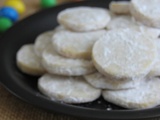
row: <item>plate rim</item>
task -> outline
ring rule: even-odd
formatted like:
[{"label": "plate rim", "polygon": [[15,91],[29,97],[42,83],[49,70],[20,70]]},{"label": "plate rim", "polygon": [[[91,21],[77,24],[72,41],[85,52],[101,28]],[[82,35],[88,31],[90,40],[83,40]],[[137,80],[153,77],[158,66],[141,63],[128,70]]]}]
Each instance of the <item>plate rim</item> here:
[{"label": "plate rim", "polygon": [[[160,115],[160,108],[155,108],[140,110],[121,110],[107,111],[95,109],[85,108],[77,106],[67,105],[69,104],[63,104],[58,102],[50,101],[48,99],[39,96],[35,96],[35,94],[31,93],[20,86],[16,86],[18,85],[14,83],[10,84],[10,82],[8,79],[16,79],[15,78],[13,74],[8,75],[5,70],[7,70],[8,69],[3,69],[0,75],[0,83],[10,92],[17,97],[26,102],[35,106],[54,112],[56,112],[68,115],[77,117],[93,119],[102,120],[106,119],[113,120],[118,119],[129,120],[151,118],[159,117]],[[4,41],[8,34],[14,30],[18,26],[26,21],[29,21],[42,14],[47,13],[47,11],[53,10],[57,9],[61,7],[65,8],[69,6],[70,7],[77,6],[92,2],[92,0],[87,0],[89,1],[84,1],[76,3],[68,3],[56,6],[56,7],[43,10],[40,11],[24,19],[17,23],[10,29],[0,37],[0,54],[4,52],[2,51],[5,49],[2,45]],[[33,101],[33,98],[36,99],[40,97],[42,99],[41,100],[37,102]],[[2,63],[4,59],[2,56],[2,59],[0,61],[0,66],[3,66],[2,69],[4,66],[4,62],[2,65]],[[52,105],[56,106],[55,109],[52,107],[50,106]],[[98,2],[99,0],[94,0]],[[101,0],[103,2],[106,0]],[[46,102],[47,102],[47,104],[43,104]],[[3,79],[7,79],[7,80],[6,81]],[[62,109],[63,107],[63,111]]]}]

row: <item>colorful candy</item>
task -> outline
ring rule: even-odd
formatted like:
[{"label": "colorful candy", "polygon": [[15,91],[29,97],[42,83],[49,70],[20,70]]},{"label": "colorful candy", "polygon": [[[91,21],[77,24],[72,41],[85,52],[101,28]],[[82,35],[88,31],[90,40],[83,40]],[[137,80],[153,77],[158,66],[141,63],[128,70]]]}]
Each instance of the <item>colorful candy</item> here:
[{"label": "colorful candy", "polygon": [[57,0],[41,0],[41,7],[43,8],[47,8],[55,6],[57,4]]},{"label": "colorful candy", "polygon": [[25,9],[26,9],[24,3],[20,0],[8,0],[5,4],[5,6],[9,6],[12,7],[17,10],[18,13],[20,14],[24,13]]},{"label": "colorful candy", "polygon": [[10,19],[4,17],[0,17],[0,33],[3,33],[4,32],[11,27],[13,23],[12,22]]},{"label": "colorful candy", "polygon": [[4,17],[8,18],[14,22],[18,20],[19,16],[18,12],[13,8],[11,7],[2,7],[0,10],[0,17]]}]

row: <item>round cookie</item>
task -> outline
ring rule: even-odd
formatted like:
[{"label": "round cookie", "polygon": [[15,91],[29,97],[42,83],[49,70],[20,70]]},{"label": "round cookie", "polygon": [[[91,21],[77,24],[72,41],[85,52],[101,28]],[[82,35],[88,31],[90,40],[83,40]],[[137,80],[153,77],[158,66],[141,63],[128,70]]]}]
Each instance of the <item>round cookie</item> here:
[{"label": "round cookie", "polygon": [[64,26],[60,25],[58,26],[53,30],[56,32],[63,31],[67,30],[66,29]]},{"label": "round cookie", "polygon": [[131,16],[123,15],[119,16],[114,16],[109,23],[108,25],[107,23],[107,29],[114,29],[125,28],[138,26],[138,25],[135,21]]},{"label": "round cookie", "polygon": [[86,82],[83,77],[73,77],[59,76],[47,74],[46,74],[39,78],[38,83],[38,87],[39,89],[42,93],[50,98],[55,101],[59,101],[67,103],[72,103],[77,104],[82,103],[91,102],[97,99],[101,94],[101,90],[93,87]]},{"label": "round cookie", "polygon": [[112,1],[109,5],[109,10],[112,12],[116,14],[130,14],[130,8],[129,10],[130,4],[130,2],[128,1]]},{"label": "round cookie", "polygon": [[122,15],[120,16],[116,16],[112,17],[111,21],[109,23],[106,28],[110,30],[115,29],[128,28],[132,28],[137,30],[143,33],[151,36],[152,37],[157,39],[160,34],[160,29],[154,28],[149,27],[145,26],[137,21],[131,16],[126,15]]},{"label": "round cookie", "polygon": [[100,73],[98,71],[97,73],[89,74],[90,75],[85,75],[84,77],[88,83],[95,87],[95,88],[104,89],[116,90],[129,89],[135,88],[137,86],[141,83],[141,80],[137,79],[138,80],[119,80],[108,78]]},{"label": "round cookie", "polygon": [[158,58],[155,64],[154,64],[148,75],[149,77],[153,76],[151,77],[160,76],[160,56],[159,59]]},{"label": "round cookie", "polygon": [[110,90],[104,90],[102,93],[102,95],[106,101],[110,102],[119,106],[120,106],[131,109],[143,109],[155,107],[155,106],[160,105],[160,96],[159,92],[160,88],[160,79],[158,78],[146,78],[140,85],[133,89],[123,90],[112,91]]},{"label": "round cookie", "polygon": [[61,31],[65,31],[65,28],[64,27],[59,25],[60,26],[58,26],[53,30],[48,31],[44,32],[37,36],[37,37],[34,44],[34,50],[37,56],[42,57],[42,54],[44,50],[45,50],[47,46],[51,44],[52,36],[57,32]]},{"label": "round cookie", "polygon": [[57,32],[53,35],[52,40],[53,46],[56,51],[63,56],[71,58],[89,59],[91,59],[92,48],[94,44],[102,35],[106,33],[106,30],[101,30],[89,32],[80,32],[80,33],[68,31],[67,30],[65,31],[61,31]]},{"label": "round cookie", "polygon": [[17,53],[16,58],[17,65],[18,67],[21,71],[30,75],[33,75],[38,76],[44,74],[46,72],[44,68],[42,67],[41,62],[41,58],[40,58],[37,56],[36,55],[34,52],[34,46],[31,44],[27,44],[23,46],[22,46]]},{"label": "round cookie", "polygon": [[42,57],[42,52],[43,54],[44,48],[45,50],[47,46],[51,43],[52,35],[53,35],[55,31],[49,31],[42,33],[39,35],[38,36],[35,41],[34,46],[34,50],[37,56]]},{"label": "round cookie", "polygon": [[110,20],[110,15],[107,9],[95,7],[91,7],[81,6],[82,7],[77,7],[69,8],[64,10],[59,13],[57,18],[59,23],[67,28],[71,30],[80,32],[87,31],[97,30],[105,28],[105,27],[108,23]]},{"label": "round cookie", "polygon": [[79,76],[95,72],[95,68],[92,62],[92,61],[80,59],[72,59],[61,56],[57,53],[56,53],[54,49],[51,45],[46,48],[47,49],[43,52],[42,59],[42,63],[44,67],[49,73],[53,74],[69,76]]},{"label": "round cookie", "polygon": [[156,45],[158,50],[158,56],[156,61],[149,73],[148,76],[151,77],[160,76],[160,39],[156,39],[155,43],[156,41]]},{"label": "round cookie", "polygon": [[160,29],[154,28],[144,26],[140,26],[136,27],[135,25],[134,29],[144,34],[149,37],[153,38],[154,42],[156,38],[157,39],[159,37],[160,33]]},{"label": "round cookie", "polygon": [[92,51],[93,59],[94,64],[98,70],[100,72],[106,76],[117,79],[130,79],[141,78],[145,76],[146,76],[151,69],[156,60],[157,56],[157,51],[155,45],[155,43],[153,38],[149,37],[145,34],[133,29],[125,28],[127,29],[123,29],[111,30],[109,31],[95,43]]},{"label": "round cookie", "polygon": [[159,6],[160,0],[151,0],[153,1],[149,0],[132,0],[131,2],[130,9],[131,13],[135,18],[138,22],[139,21],[145,25],[152,27],[160,28],[160,15],[159,17],[160,12],[160,8]]}]

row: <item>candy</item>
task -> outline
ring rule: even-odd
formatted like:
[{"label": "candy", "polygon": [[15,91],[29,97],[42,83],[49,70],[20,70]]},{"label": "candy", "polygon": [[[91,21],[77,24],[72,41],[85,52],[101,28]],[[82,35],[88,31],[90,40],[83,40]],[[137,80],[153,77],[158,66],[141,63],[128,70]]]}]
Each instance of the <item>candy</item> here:
[{"label": "candy", "polygon": [[12,22],[10,19],[4,17],[0,17],[0,32],[3,33],[4,32],[11,27],[13,23]]},{"label": "candy", "polygon": [[12,7],[17,10],[18,13],[20,14],[24,13],[25,9],[26,9],[24,3],[20,0],[10,0],[6,2],[5,5],[5,6],[9,6]]},{"label": "candy", "polygon": [[44,8],[48,8],[56,5],[57,3],[57,1],[55,0],[41,0],[41,7]]},{"label": "candy", "polygon": [[13,8],[9,7],[2,7],[0,10],[0,17],[5,17],[10,19],[14,22],[18,20],[19,16],[18,12]]}]

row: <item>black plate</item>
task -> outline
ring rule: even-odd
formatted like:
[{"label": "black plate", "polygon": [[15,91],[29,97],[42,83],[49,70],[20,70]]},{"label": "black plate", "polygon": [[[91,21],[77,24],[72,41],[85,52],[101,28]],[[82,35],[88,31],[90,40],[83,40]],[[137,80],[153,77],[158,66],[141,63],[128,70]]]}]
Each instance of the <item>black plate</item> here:
[{"label": "black plate", "polygon": [[65,114],[79,117],[88,119],[105,120],[114,120],[118,119],[123,120],[135,119],[133,120],[148,118],[152,118],[160,116],[160,107],[150,109],[140,110],[128,110],[117,106],[112,104],[105,101],[101,98],[91,103],[76,105],[71,105],[63,103],[57,102],[52,101],[40,93],[37,88],[37,77],[34,77],[21,73],[16,66],[16,62],[15,58],[17,50],[23,45],[27,43],[33,43],[37,35],[45,31],[50,30],[57,26],[58,24],[56,20],[56,17],[59,11],[69,7],[82,6],[89,6],[108,7],[108,5],[111,0],[89,0],[89,1],[67,4],[48,9],[42,11],[16,24],[0,38],[0,53],[1,57],[0,62],[0,80],[3,85],[12,93],[23,100],[38,107],[48,110],[52,112],[57,112]]}]

